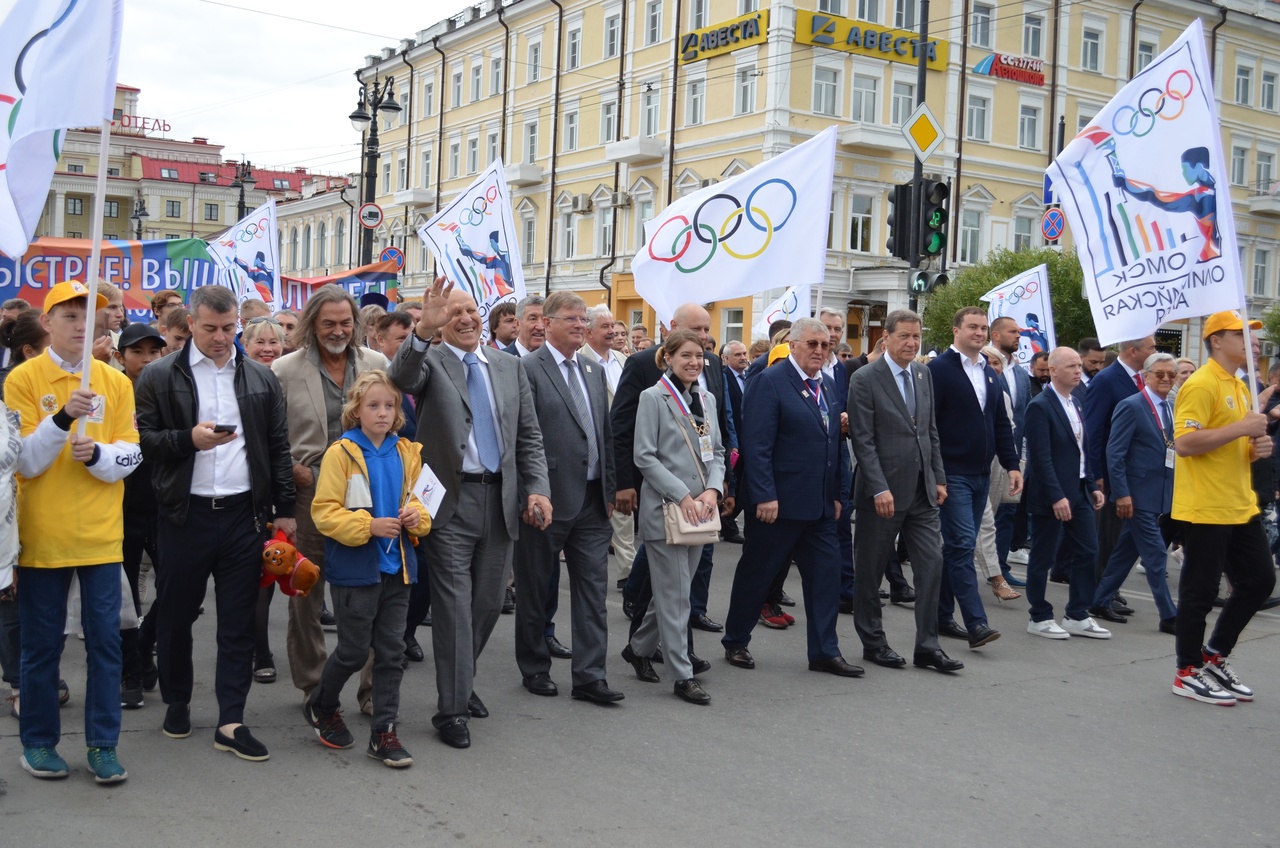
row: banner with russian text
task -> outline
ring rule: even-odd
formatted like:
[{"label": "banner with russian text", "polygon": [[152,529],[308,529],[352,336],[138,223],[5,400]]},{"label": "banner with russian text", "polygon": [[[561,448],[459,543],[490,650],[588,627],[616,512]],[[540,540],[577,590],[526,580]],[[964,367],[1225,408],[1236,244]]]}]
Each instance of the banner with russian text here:
[{"label": "banner with russian text", "polygon": [[1210,63],[1206,58],[1201,24],[1197,18],[1172,45],[1131,80],[1066,147],[1047,170],[1069,222],[1084,271],[1084,282],[1099,340],[1104,344],[1151,335],[1164,322],[1246,307],[1230,196],[1228,167],[1224,159]]},{"label": "banner with russian text", "polygon": [[762,310],[760,318],[752,328],[752,339],[768,338],[768,328],[774,321],[785,320],[793,322],[798,318],[811,316],[811,286],[807,284],[788,287],[781,295]]},{"label": "banner with russian text", "polygon": [[358,302],[365,293],[374,292],[386,295],[392,303],[397,302],[398,270],[394,260],[387,260],[322,277],[308,278],[282,276],[281,293],[281,308],[300,312],[316,287],[328,284],[334,284],[346,289]]},{"label": "banner with russian text", "polygon": [[1056,339],[1050,294],[1047,266],[1042,264],[1016,276],[985,293],[980,299],[989,303],[988,320],[992,322],[1001,317],[1013,318],[1017,323],[1021,337],[1017,355],[1018,363],[1029,369],[1031,358],[1040,351],[1051,351],[1056,345]]},{"label": "banner with russian text", "polygon": [[273,312],[283,308],[281,300],[278,247],[279,243],[274,199],[269,199],[265,204],[251,212],[221,236],[209,243],[209,252],[226,276],[226,284],[237,292],[241,302],[252,298],[262,300],[270,306]]}]

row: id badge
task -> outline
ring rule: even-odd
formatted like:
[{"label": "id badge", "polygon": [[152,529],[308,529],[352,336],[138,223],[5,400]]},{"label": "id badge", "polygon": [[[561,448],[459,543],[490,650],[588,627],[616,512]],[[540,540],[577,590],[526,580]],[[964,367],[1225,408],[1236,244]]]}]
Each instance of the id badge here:
[{"label": "id badge", "polygon": [[91,402],[91,408],[88,417],[88,423],[101,424],[105,422],[105,396],[95,394]]},{"label": "id badge", "polygon": [[1174,448],[1166,448],[1165,467],[1171,469],[1175,467],[1175,460],[1176,452]]},{"label": "id badge", "polygon": [[714,451],[710,434],[699,437],[699,443],[702,462],[709,462],[714,458]]}]

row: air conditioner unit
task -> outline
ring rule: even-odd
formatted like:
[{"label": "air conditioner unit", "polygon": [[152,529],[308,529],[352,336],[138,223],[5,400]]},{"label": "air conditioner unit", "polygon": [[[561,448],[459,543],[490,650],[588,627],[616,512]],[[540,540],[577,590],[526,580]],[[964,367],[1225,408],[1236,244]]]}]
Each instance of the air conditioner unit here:
[{"label": "air conditioner unit", "polygon": [[705,179],[701,180],[699,184],[700,188],[705,188],[715,184],[719,181],[715,179]]},{"label": "air conditioner unit", "polygon": [[611,196],[611,206],[617,208],[630,207],[632,198],[628,192],[623,191],[621,192],[614,192]]},{"label": "air conditioner unit", "polygon": [[586,213],[590,211],[591,207],[591,201],[589,196],[585,194],[577,194],[572,197],[571,211],[575,213]]}]

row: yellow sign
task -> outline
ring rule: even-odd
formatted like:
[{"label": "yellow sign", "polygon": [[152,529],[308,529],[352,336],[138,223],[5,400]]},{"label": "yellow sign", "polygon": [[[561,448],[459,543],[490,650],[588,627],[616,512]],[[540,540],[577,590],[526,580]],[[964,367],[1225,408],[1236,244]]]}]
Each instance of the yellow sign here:
[{"label": "yellow sign", "polygon": [[768,9],[741,16],[724,23],[690,32],[681,36],[680,49],[680,64],[688,64],[713,56],[724,54],[745,47],[764,43],[767,39]]},{"label": "yellow sign", "polygon": [[[917,64],[920,46],[917,33],[889,28],[825,13],[797,10],[795,42],[913,65]],[[948,41],[930,40],[924,47],[927,59],[927,67],[932,70],[943,71],[947,67]]]},{"label": "yellow sign", "polygon": [[925,162],[945,138],[941,126],[925,103],[920,103],[902,126],[902,133],[920,162]]}]

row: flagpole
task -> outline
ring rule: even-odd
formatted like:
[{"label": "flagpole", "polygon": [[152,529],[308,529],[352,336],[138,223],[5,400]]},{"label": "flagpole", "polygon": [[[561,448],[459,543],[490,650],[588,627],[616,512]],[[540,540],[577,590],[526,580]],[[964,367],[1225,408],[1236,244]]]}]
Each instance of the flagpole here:
[{"label": "flagpole", "polygon": [[[104,220],[104,208],[108,167],[111,120],[104,119],[101,125],[100,142],[91,225],[91,250],[86,271],[86,283],[89,291],[87,300],[85,334],[81,367],[81,390],[90,391],[90,380],[93,357],[94,331]],[[77,434],[84,437],[89,416],[78,418]]]},{"label": "flagpole", "polygon": [[1252,334],[1247,313],[1247,300],[1246,308],[1241,310],[1242,318],[1242,327],[1246,344],[1246,354],[1248,387],[1252,400],[1253,410],[1256,414],[1261,412],[1257,388],[1258,382],[1256,374],[1256,364],[1253,351]]}]

